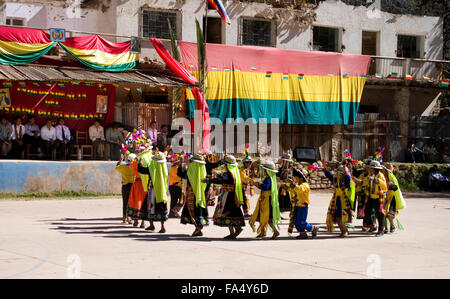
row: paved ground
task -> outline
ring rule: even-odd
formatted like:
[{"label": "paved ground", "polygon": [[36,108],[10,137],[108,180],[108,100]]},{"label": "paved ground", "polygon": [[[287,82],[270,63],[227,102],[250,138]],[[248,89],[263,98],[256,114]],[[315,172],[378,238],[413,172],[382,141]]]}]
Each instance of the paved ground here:
[{"label": "paved ground", "polygon": [[283,221],[281,237],[277,240],[255,240],[255,235],[248,226],[237,241],[222,240],[228,229],[211,226],[204,229],[204,237],[196,239],[189,237],[194,227],[181,225],[178,219],[170,219],[167,224],[167,234],[152,233],[120,223],[121,199],[10,201],[0,200],[0,278],[65,278],[80,273],[81,278],[366,278],[368,274],[383,278],[450,278],[450,195],[428,194],[410,194],[407,199],[408,208],[401,213],[401,221],[407,229],[379,238],[360,232],[361,221],[357,220],[357,228],[348,239],[337,238],[338,233],[326,233],[324,224],[328,202],[331,194],[312,192],[309,221],[320,225],[321,231],[315,240],[292,240],[287,234],[287,220]]}]

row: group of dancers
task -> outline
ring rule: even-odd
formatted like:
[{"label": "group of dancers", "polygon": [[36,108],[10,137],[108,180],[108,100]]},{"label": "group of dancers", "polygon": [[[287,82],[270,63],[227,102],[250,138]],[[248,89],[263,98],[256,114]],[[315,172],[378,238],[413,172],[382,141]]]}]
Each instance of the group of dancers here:
[{"label": "group of dancers", "polygon": [[[135,139],[135,153],[131,153],[128,148],[123,147],[124,156],[115,169],[122,174],[123,222],[138,226],[149,231],[156,231],[154,222],[161,222],[159,233],[166,233],[164,224],[170,216],[180,218],[181,224],[189,224],[195,227],[192,237],[203,236],[203,228],[209,224],[208,206],[216,206],[212,220],[214,225],[228,228],[229,232],[224,239],[236,239],[241,233],[246,225],[246,220],[259,239],[266,237],[269,228],[272,232],[271,240],[280,236],[281,212],[289,212],[289,221],[288,232],[291,237],[295,227],[298,232],[297,239],[308,239],[308,231],[314,239],[317,235],[320,228],[307,222],[310,193],[309,180],[312,174],[322,168],[326,176],[334,185],[334,192],[329,204],[326,220],[327,232],[333,232],[336,224],[343,238],[349,236],[348,228],[355,228],[353,224],[355,218],[363,219],[363,231],[381,236],[402,227],[398,219],[399,211],[406,206],[395,175],[393,165],[389,163],[383,165],[380,150],[372,158],[364,161],[353,160],[347,150],[345,160],[333,171],[329,170],[325,160],[304,168],[296,167],[291,152],[283,154],[279,169],[272,160],[252,161],[247,148],[241,161],[242,167],[233,155],[228,155],[216,162],[213,153],[187,155],[167,154],[167,152],[153,151],[151,144],[142,134]],[[253,195],[255,187],[261,191],[251,216],[249,198]],[[149,221],[149,226],[145,228],[145,221]],[[256,169],[252,165],[259,165]]]}]

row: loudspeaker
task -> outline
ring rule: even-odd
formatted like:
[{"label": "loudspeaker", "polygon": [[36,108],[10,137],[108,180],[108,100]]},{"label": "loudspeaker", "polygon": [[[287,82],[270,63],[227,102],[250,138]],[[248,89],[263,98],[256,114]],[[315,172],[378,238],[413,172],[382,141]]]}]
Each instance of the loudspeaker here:
[{"label": "loudspeaker", "polygon": [[312,163],[318,161],[316,160],[320,160],[317,157],[316,149],[312,147],[296,147],[294,151],[294,158],[299,162],[305,162]]}]

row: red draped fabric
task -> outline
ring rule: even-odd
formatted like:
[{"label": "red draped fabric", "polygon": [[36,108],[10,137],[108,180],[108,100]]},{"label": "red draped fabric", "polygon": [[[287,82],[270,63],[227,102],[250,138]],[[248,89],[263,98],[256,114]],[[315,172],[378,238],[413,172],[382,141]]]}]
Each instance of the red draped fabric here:
[{"label": "red draped fabric", "polygon": [[[192,85],[197,85],[198,81],[186,68],[173,58],[167,50],[159,39],[155,38],[149,38],[158,54],[163,60],[166,64],[175,74],[188,83]],[[204,123],[203,132],[203,151],[206,152],[210,147],[210,142],[209,138],[210,132],[210,122],[209,111],[207,103],[203,99],[203,95],[196,86],[192,91],[197,102],[197,106],[199,110],[203,110],[203,102],[205,105],[205,112],[203,116],[203,125]],[[194,127],[194,122],[195,121],[191,120],[191,124],[192,130]]]}]

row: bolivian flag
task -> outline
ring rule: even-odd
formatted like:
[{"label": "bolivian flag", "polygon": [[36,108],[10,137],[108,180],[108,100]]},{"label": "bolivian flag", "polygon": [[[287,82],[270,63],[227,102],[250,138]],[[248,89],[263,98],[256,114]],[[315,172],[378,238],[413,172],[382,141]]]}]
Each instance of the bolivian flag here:
[{"label": "bolivian flag", "polygon": [[16,28],[0,26],[0,64],[7,65],[19,65],[33,62],[45,54],[54,46],[55,42],[51,41],[48,34],[41,30],[34,29]]},{"label": "bolivian flag", "polygon": [[66,42],[59,42],[62,48],[75,57],[83,64],[91,68],[106,71],[119,72],[131,69],[137,67],[139,62],[139,55],[136,53],[131,53],[131,41],[118,43],[108,41],[97,35],[91,35],[89,36],[85,36],[66,38]]}]

